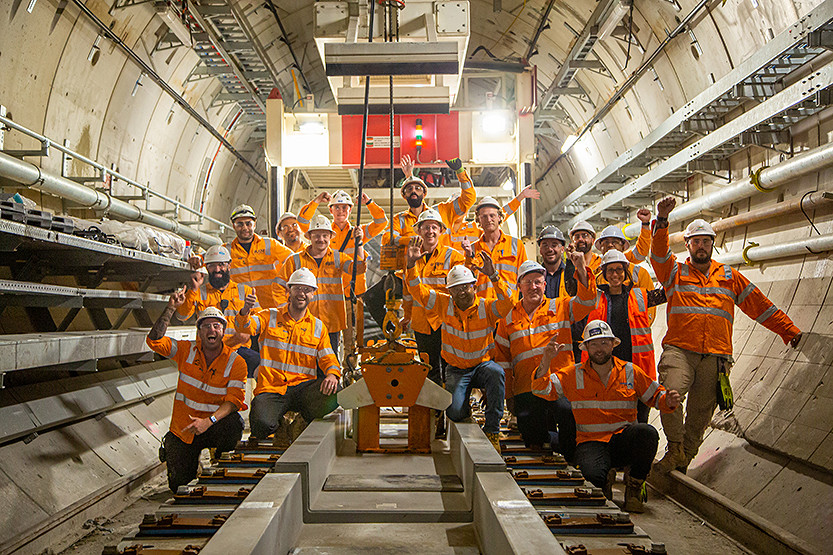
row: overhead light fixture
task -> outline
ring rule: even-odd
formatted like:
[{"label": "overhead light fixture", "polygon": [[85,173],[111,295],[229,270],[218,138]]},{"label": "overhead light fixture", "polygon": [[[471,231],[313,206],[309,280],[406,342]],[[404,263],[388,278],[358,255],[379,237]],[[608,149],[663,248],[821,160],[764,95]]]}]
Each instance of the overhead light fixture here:
[{"label": "overhead light fixture", "polygon": [[297,131],[302,134],[311,135],[319,135],[324,134],[325,130],[324,124],[320,120],[317,119],[304,121],[299,122],[296,127]]},{"label": "overhead light fixture", "polygon": [[491,112],[485,112],[481,120],[481,126],[484,133],[492,136],[499,135],[506,135],[509,131],[509,126],[508,115],[506,112],[496,111]]},{"label": "overhead light fixture", "polygon": [[570,134],[564,141],[561,147],[561,152],[566,153],[575,143],[578,139],[576,135]]},{"label": "overhead light fixture", "polygon": [[98,35],[95,40],[87,57],[87,61],[93,63],[94,59],[98,58],[97,54],[100,55],[100,51],[99,44],[101,40],[101,35]]},{"label": "overhead light fixture", "polygon": [[621,22],[630,9],[632,0],[620,0],[611,10],[608,16],[601,25],[599,31],[598,39],[601,40],[608,37]]},{"label": "overhead light fixture", "polygon": [[145,73],[141,73],[134,85],[133,89],[131,93],[131,96],[135,96],[138,91],[140,86],[142,86],[142,82],[145,75]]},{"label": "overhead light fixture", "polygon": [[514,183],[511,178],[507,178],[502,185],[502,189],[508,191],[513,191],[514,189]]}]

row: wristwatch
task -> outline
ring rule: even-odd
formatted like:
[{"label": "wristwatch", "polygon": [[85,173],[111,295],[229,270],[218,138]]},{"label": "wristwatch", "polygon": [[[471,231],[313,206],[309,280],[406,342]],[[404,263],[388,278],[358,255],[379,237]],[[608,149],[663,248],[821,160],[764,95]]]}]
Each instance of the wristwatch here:
[{"label": "wristwatch", "polygon": [[490,281],[495,282],[499,280],[500,276],[498,271],[494,271],[496,272],[490,276],[489,277]]},{"label": "wristwatch", "polygon": [[210,414],[209,420],[213,423],[211,424],[215,424],[217,423],[217,419],[213,414],[211,416]]}]

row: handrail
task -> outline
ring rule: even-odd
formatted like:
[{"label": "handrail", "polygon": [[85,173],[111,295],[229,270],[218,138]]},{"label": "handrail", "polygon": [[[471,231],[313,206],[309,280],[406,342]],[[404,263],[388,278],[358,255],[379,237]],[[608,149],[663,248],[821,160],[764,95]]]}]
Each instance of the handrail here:
[{"label": "handrail", "polygon": [[189,207],[177,200],[152,190],[149,186],[140,183],[131,179],[116,171],[106,167],[101,164],[58,143],[47,137],[25,127],[4,116],[0,116],[0,123],[8,128],[13,129],[31,137],[48,146],[66,154],[95,168],[100,171],[102,180],[108,175],[140,189],[147,196],[153,196],[174,205],[176,210],[175,215],[178,219],[180,208],[199,217],[200,224],[204,220],[216,224],[223,230],[234,231],[230,225],[201,213],[197,210]]}]

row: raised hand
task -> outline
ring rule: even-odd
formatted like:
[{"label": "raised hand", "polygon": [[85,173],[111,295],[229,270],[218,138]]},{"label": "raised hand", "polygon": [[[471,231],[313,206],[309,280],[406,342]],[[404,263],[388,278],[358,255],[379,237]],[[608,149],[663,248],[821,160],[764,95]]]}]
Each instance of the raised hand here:
[{"label": "raised hand", "polygon": [[644,224],[650,223],[651,217],[651,211],[645,208],[642,208],[637,211],[637,218]]},{"label": "raised hand", "polygon": [[328,203],[331,199],[331,195],[327,192],[323,191],[315,198],[315,202],[318,204]]},{"label": "raised hand", "polygon": [[416,262],[422,255],[422,238],[418,236],[413,236],[409,241],[406,254],[407,268],[413,268]]},{"label": "raised hand", "polygon": [[401,159],[400,166],[404,173],[406,178],[414,176],[413,171],[415,166],[415,162],[408,154],[404,154]]},{"label": "raised hand", "polygon": [[175,309],[180,307],[185,301],[185,286],[174,291],[171,295],[169,299],[168,306]]},{"label": "raised hand", "polygon": [[353,233],[353,237],[358,239],[360,243],[362,243],[363,235],[363,230],[361,226],[356,226],[358,227],[354,227]]},{"label": "raised hand", "polygon": [[472,267],[482,273],[488,277],[495,275],[496,271],[493,261],[488,253],[482,251],[479,253],[482,261],[482,266],[479,266],[472,264]]},{"label": "raised hand", "polygon": [[661,200],[657,205],[657,217],[667,219],[669,215],[676,205],[676,199],[672,195]]},{"label": "raised hand", "polygon": [[467,258],[473,258],[474,254],[473,249],[471,243],[468,239],[463,239],[461,242],[461,248],[463,249],[464,253]]},{"label": "raised hand", "polygon": [[248,294],[245,299],[244,304],[239,313],[242,316],[248,316],[248,315],[257,302],[257,298],[255,294]]},{"label": "raised hand", "polygon": [[189,257],[188,262],[192,269],[192,270],[196,270],[203,266],[203,261],[201,257],[197,255],[193,255]]},{"label": "raised hand", "polygon": [[444,160],[448,166],[448,167],[456,172],[462,170],[462,161],[459,157],[448,160]]},{"label": "raised hand", "polygon": [[583,273],[586,265],[585,262],[584,254],[578,250],[572,249],[567,254],[569,258],[573,263],[574,266],[579,273]]},{"label": "raised hand", "polygon": [[540,191],[536,190],[532,184],[522,189],[519,195],[523,200],[528,198],[533,199],[540,199],[541,195]]},{"label": "raised hand", "polygon": [[366,205],[367,204],[371,201],[370,197],[365,193],[363,192],[361,196],[360,201],[361,203]]},{"label": "raised hand", "polygon": [[191,273],[188,285],[188,289],[195,291],[201,287],[204,281],[204,273],[197,271]]}]

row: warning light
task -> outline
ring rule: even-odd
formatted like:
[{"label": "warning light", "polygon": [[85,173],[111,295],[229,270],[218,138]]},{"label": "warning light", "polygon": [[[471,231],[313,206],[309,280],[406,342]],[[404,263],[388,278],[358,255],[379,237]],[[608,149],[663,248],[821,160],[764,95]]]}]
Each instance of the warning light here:
[{"label": "warning light", "polygon": [[421,150],[423,143],[423,137],[422,118],[416,119],[415,131],[415,135],[416,139],[415,143],[417,150]]}]

